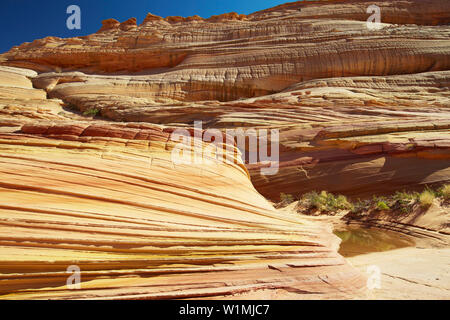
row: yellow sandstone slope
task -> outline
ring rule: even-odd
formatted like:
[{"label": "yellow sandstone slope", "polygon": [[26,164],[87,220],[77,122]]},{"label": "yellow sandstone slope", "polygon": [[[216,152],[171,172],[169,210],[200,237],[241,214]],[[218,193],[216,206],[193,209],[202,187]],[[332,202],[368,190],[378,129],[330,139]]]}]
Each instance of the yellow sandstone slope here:
[{"label": "yellow sandstone slope", "polygon": [[[251,292],[261,298],[282,298],[301,295],[309,297],[335,297],[353,293],[364,285],[362,277],[335,252],[338,241],[328,228],[303,221],[297,217],[277,214],[270,204],[254,189],[245,170],[235,164],[215,163],[199,166],[174,166],[170,159],[171,142],[166,142],[166,136],[160,128],[135,128],[79,124],[84,132],[78,136],[64,132],[64,125],[52,124],[23,127],[24,131],[54,132],[55,139],[22,133],[5,133],[0,136],[0,193],[2,201],[0,205],[0,286],[1,298],[134,298],[182,298],[241,295]],[[69,274],[65,270],[72,265],[80,266],[82,282],[80,290],[68,290],[65,285]],[[110,138],[116,135],[137,134],[143,139]]]}]

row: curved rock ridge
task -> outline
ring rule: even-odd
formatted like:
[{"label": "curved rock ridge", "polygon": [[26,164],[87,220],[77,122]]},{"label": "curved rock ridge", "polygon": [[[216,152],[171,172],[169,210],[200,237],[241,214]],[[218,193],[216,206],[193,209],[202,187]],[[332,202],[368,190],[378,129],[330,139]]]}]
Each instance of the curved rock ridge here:
[{"label": "curved rock ridge", "polygon": [[[317,225],[299,218],[278,213],[251,185],[245,170],[233,164],[215,163],[211,158],[208,165],[174,165],[170,158],[171,143],[163,129],[155,126],[119,125],[53,122],[23,125],[20,132],[0,134],[1,169],[0,242],[0,297],[4,299],[94,299],[141,299],[245,296],[250,293],[263,298],[310,297],[348,297],[362,290],[365,280],[335,252],[338,241],[325,226]],[[67,268],[73,264],[81,269],[81,290],[70,290],[66,288]]]}]

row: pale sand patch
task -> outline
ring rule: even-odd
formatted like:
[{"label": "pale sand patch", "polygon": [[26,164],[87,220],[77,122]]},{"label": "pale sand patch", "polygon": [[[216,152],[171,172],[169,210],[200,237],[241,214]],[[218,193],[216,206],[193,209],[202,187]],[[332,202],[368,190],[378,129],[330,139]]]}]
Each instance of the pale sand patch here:
[{"label": "pale sand patch", "polygon": [[435,248],[423,248],[407,247],[390,251],[371,253],[348,258],[347,259],[350,263],[363,273],[367,275],[367,267],[374,265],[379,267],[381,271],[381,289],[374,289],[369,291],[367,295],[367,299],[441,299],[450,300],[450,248],[439,249]]}]

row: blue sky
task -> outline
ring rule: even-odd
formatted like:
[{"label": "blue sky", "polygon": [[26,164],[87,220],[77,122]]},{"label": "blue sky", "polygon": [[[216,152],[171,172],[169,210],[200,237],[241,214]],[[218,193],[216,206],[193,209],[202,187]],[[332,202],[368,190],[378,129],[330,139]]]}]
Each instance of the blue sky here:
[{"label": "blue sky", "polygon": [[[289,2],[289,0],[228,0],[224,1],[204,0],[0,0],[0,27],[1,33],[0,52],[8,51],[12,46],[48,36],[72,37],[90,34],[97,31],[101,26],[101,21],[108,18],[114,18],[122,22],[131,17],[137,17],[138,24],[142,22],[148,12],[161,16],[190,16],[196,14],[205,18],[218,14],[234,11],[245,14],[275,6],[282,3]],[[66,12],[68,5],[78,5],[81,9],[81,30],[69,30],[66,26],[66,21],[69,16]]]}]

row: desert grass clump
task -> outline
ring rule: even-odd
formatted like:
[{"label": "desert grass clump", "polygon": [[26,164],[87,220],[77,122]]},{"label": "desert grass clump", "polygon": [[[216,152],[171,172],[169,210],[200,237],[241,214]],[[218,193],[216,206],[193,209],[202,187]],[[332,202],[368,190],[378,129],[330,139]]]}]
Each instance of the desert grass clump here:
[{"label": "desert grass clump", "polygon": [[440,193],[441,193],[443,198],[445,199],[443,200],[450,200],[450,184],[447,184],[445,185],[441,188]]},{"label": "desert grass clump", "polygon": [[423,208],[427,208],[431,206],[435,198],[435,194],[430,190],[427,189],[422,192],[419,197],[420,206]]},{"label": "desert grass clump", "polygon": [[424,190],[419,196],[419,200],[418,198],[421,207],[426,208],[432,205],[434,198],[435,200],[435,195],[432,191],[428,190]]}]

